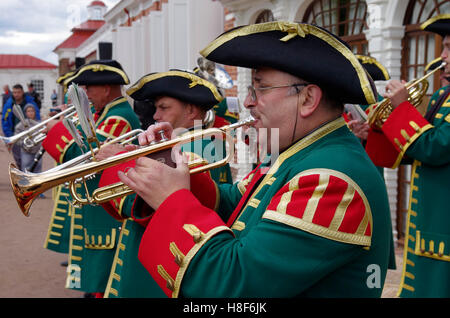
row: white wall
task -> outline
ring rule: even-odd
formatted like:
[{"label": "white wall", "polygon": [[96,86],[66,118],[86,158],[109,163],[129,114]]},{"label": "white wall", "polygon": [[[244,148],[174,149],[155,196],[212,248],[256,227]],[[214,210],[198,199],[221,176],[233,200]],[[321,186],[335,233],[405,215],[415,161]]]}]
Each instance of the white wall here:
[{"label": "white wall", "polygon": [[[151,11],[149,15],[133,22],[131,26],[113,26],[112,38],[113,46],[113,55],[122,65],[129,76],[132,83],[136,82],[140,77],[151,72],[157,72],[166,71],[173,68],[192,70],[197,64],[198,52],[202,49],[212,40],[223,32],[223,8],[219,1],[203,0],[169,0],[168,4],[163,2],[161,11]],[[117,24],[123,23],[126,19],[125,12],[117,10],[116,15],[105,15],[106,23]],[[143,7],[139,1],[124,0],[122,5],[127,5],[134,14],[138,14]]]},{"label": "white wall", "polygon": [[168,44],[167,38],[165,35],[167,32],[167,10],[163,10],[161,11],[155,11],[150,13],[149,18],[149,29],[150,27],[149,41],[148,41],[150,50],[149,52],[149,56],[145,57],[150,61],[147,72],[160,72],[168,70]]}]

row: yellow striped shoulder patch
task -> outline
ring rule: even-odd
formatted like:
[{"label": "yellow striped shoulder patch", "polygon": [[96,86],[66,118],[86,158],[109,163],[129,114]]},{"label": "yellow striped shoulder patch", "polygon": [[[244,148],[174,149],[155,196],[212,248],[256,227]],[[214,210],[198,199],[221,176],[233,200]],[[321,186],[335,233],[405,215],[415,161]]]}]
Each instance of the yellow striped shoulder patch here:
[{"label": "yellow striped shoulder patch", "polygon": [[109,116],[96,128],[96,133],[103,136],[107,138],[115,138],[128,132],[131,131],[131,126],[129,122],[123,117],[119,116]]},{"label": "yellow striped shoulder patch", "polygon": [[370,246],[373,226],[371,210],[367,199],[358,185],[348,176],[340,172],[327,169],[313,169],[299,173],[284,186],[278,192],[271,201],[262,218],[273,220],[325,238],[346,243],[366,246]]}]

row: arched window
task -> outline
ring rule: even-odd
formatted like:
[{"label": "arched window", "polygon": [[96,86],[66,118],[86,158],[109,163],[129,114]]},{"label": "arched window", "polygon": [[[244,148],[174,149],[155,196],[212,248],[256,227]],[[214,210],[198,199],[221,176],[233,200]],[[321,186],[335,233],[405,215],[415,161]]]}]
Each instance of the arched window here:
[{"label": "arched window", "polygon": [[267,10],[263,10],[257,17],[255,21],[255,23],[261,23],[275,21],[273,14],[271,11],[272,10],[265,9]]},{"label": "arched window", "polygon": [[[433,33],[425,32],[420,29],[420,25],[427,20],[432,17],[439,14],[450,12],[450,0],[436,0],[432,1],[422,0],[410,0],[406,11],[403,23],[405,26],[405,34],[402,45],[402,67],[401,74],[403,79],[410,80],[423,76],[425,66],[440,55],[442,48],[442,41],[441,37]],[[430,86],[428,92],[429,96],[440,87],[439,76],[437,73],[432,81],[430,81]]]},{"label": "arched window", "polygon": [[339,36],[350,45],[354,53],[368,55],[368,43],[363,32],[364,29],[369,29],[366,22],[367,14],[367,3],[363,0],[314,0],[306,10],[304,15],[303,22],[315,24],[322,27]]}]

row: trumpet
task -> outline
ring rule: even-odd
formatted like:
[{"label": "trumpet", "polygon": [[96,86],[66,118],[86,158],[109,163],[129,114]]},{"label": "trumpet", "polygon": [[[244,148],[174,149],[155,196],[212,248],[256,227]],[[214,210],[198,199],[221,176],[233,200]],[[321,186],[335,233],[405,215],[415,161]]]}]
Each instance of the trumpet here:
[{"label": "trumpet", "polygon": [[24,137],[24,145],[27,147],[31,147],[37,144],[43,140],[46,136],[45,132],[44,134],[45,127],[49,122],[62,116],[66,116],[70,117],[75,114],[75,106],[71,105],[66,109],[55,115],[18,134],[14,135],[10,137],[0,136],[0,138],[7,146],[15,143]]},{"label": "trumpet", "polygon": [[[446,62],[442,62],[439,66],[432,71],[426,74],[422,77],[409,82],[406,84],[406,88],[408,91],[409,97],[408,101],[415,107],[419,106],[421,102],[423,97],[426,93],[429,85],[427,78],[433,74],[437,71],[445,67]],[[393,109],[390,99],[386,98],[378,103],[370,106],[370,110],[368,116],[368,122],[370,126],[376,128],[380,129],[391,113]]]},{"label": "trumpet", "polygon": [[[94,161],[95,157],[93,157],[91,152],[87,152],[77,157],[63,163],[45,171],[45,173],[60,171],[65,169],[82,165]],[[136,139],[139,135],[145,131],[141,129],[135,129],[118,137],[106,142],[100,146],[104,147],[115,143],[124,144],[129,143]],[[94,156],[99,152],[99,148],[94,148],[93,150]]]},{"label": "trumpet", "polygon": [[[154,155],[172,149],[175,145],[179,145],[192,142],[210,136],[221,136],[228,144],[228,151],[224,158],[215,162],[204,164],[206,162],[190,162],[189,167],[190,174],[198,173],[225,165],[234,157],[234,143],[228,131],[253,123],[254,119],[252,118],[246,120],[219,128],[211,128],[199,131],[172,139],[153,144],[125,153],[119,154],[101,161],[95,161],[80,165],[79,164],[62,169],[37,173],[22,172],[11,162],[9,169],[10,182],[17,202],[22,212],[25,216],[29,216],[32,203],[36,197],[48,190],[63,183],[69,182],[71,191],[75,189],[74,183],[77,179],[83,178],[87,175],[94,174],[113,166],[136,159],[143,156]],[[122,183],[117,183],[110,186],[97,189],[94,197],[87,194],[87,199],[80,199],[80,204],[97,204],[114,199],[131,193],[132,191]],[[79,199],[76,193],[72,192],[73,197]]]}]

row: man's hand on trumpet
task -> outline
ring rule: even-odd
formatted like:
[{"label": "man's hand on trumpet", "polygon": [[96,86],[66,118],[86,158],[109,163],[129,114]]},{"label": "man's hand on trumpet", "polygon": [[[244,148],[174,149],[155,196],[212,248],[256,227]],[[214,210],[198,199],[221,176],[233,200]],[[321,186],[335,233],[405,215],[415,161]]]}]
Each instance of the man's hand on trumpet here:
[{"label": "man's hand on trumpet", "polygon": [[[188,159],[183,156],[179,147],[174,147],[172,151],[172,156],[176,164],[175,169],[169,166],[156,160],[145,157],[137,158],[135,167],[131,168],[124,172],[119,170],[118,174],[120,180],[131,188],[135,192],[150,206],[155,210],[173,193],[182,189],[190,189],[190,175],[188,165]],[[139,142],[141,146],[149,144],[154,141],[159,141],[159,131],[164,130],[166,136],[171,136],[173,129],[169,123],[158,123],[149,127],[143,134],[139,135]]]},{"label": "man's hand on trumpet", "polygon": [[99,151],[98,152],[95,156],[96,159],[100,161],[106,159],[124,151],[131,151],[136,149],[136,145],[123,145],[115,143],[111,144],[101,146]]},{"label": "man's hand on trumpet", "polygon": [[360,139],[365,140],[367,139],[368,135],[369,128],[369,124],[366,122],[357,119],[353,119],[352,113],[348,113],[349,121],[347,124],[349,128],[353,133],[354,135]]},{"label": "man's hand on trumpet", "polygon": [[391,103],[391,104],[394,109],[403,102],[408,100],[409,96],[408,91],[405,85],[406,83],[403,79],[402,81],[396,80],[390,80],[386,86],[386,92],[383,97],[390,99]]},{"label": "man's hand on trumpet", "polygon": [[162,136],[161,135],[161,131],[165,137],[166,138],[171,139],[173,134],[174,130],[170,123],[168,122],[158,122],[160,123],[156,123],[149,126],[146,131],[138,136],[139,143],[142,147],[143,146],[147,145],[153,142],[157,142],[161,141]]},{"label": "man's hand on trumpet", "polygon": [[[145,132],[140,134],[138,137],[139,144],[142,146],[146,146],[153,142],[159,142],[162,136],[160,132],[164,132],[164,136],[171,136],[173,129],[170,123],[165,122],[159,123],[149,126]],[[121,152],[128,151],[132,151],[136,149],[136,146],[131,144],[129,145],[123,145],[116,143],[112,143],[114,144],[102,145],[99,151],[96,155],[96,159],[100,161],[113,156]]]}]

